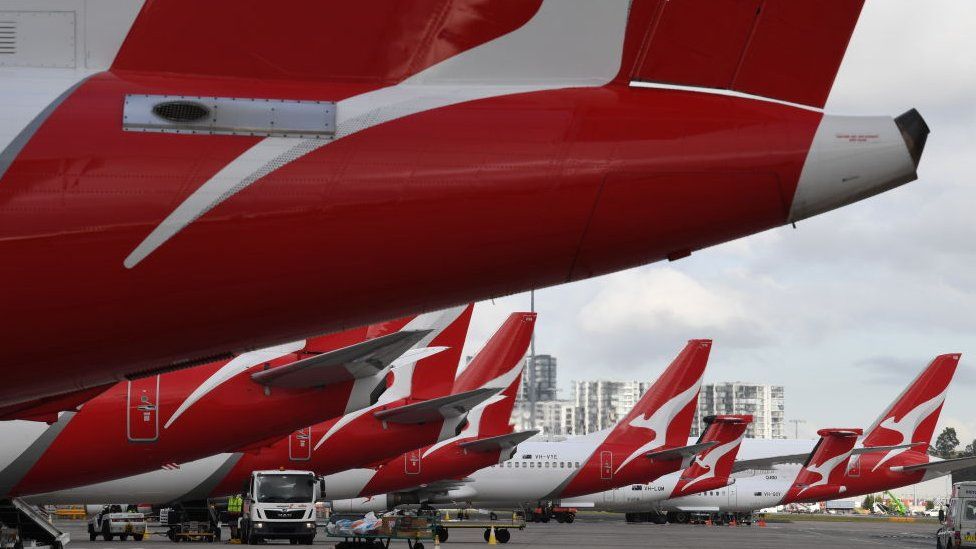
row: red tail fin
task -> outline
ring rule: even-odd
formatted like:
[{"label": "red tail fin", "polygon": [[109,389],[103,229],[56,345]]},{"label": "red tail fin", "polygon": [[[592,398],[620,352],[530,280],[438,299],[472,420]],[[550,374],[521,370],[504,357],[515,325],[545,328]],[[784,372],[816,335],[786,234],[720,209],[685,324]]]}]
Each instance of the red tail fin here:
[{"label": "red tail fin", "polygon": [[532,336],[537,315],[535,313],[517,312],[510,315],[502,325],[454,382],[454,392],[468,391],[488,386],[500,389],[508,387],[512,378],[521,374],[521,362],[525,355]]},{"label": "red tail fin", "polygon": [[[387,380],[388,388],[381,398],[382,401],[390,401],[402,398],[425,400],[445,396],[451,393],[456,372],[469,325],[473,306],[469,305],[420,315],[404,325],[399,331],[423,331],[428,332],[414,347],[398,358]],[[373,330],[377,335],[381,335],[378,330]]]},{"label": "red tail fin", "polygon": [[619,448],[631,447],[632,451],[616,469],[620,470],[631,461],[651,451],[667,447],[678,447],[685,446],[696,406],[697,399],[711,346],[711,340],[691,340],[658,379],[643,396],[630,413],[617,423],[604,443]]},{"label": "red tail fin", "polygon": [[817,432],[821,439],[810,455],[782,503],[802,501],[816,501],[839,496],[845,492],[844,479],[851,455],[858,438],[862,433],[862,429],[823,429]]},{"label": "red tail fin", "polygon": [[[436,313],[430,324],[434,331],[420,344],[432,349],[444,348],[443,350],[421,360],[415,365],[411,395],[414,399],[427,399],[443,396],[451,393],[472,316],[473,304],[462,308],[456,308]],[[407,325],[403,329],[410,329],[427,315],[422,315]]]},{"label": "red tail fin", "polygon": [[460,436],[472,436],[483,438],[507,434],[512,431],[511,418],[525,362],[520,360],[514,366],[515,376],[511,377],[509,385],[497,395],[489,399],[477,407],[468,414],[468,424],[462,432]]},{"label": "red tail fin", "polygon": [[700,438],[699,443],[715,442],[716,444],[701,453],[693,464],[683,471],[672,493],[672,498],[724,487],[729,484],[735,460],[747,427],[753,420],[752,415],[723,415],[721,416],[710,416],[704,419],[708,426]]},{"label": "red tail fin", "polygon": [[[957,353],[941,355],[935,358],[879,417],[867,430],[863,442],[865,447],[897,445],[912,443],[930,443],[936,426],[947,391],[955,372],[961,355]],[[906,450],[893,450],[881,461],[883,462]]]}]

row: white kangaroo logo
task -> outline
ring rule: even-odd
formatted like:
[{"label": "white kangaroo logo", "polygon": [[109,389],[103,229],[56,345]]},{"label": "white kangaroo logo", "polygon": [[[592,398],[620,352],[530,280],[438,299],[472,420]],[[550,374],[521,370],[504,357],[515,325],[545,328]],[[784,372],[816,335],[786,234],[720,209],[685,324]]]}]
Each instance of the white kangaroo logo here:
[{"label": "white kangaroo logo", "polygon": [[653,439],[639,448],[627,457],[614,472],[618,472],[634,459],[652,450],[664,445],[669,425],[678,414],[682,410],[697,396],[701,383],[701,376],[698,380],[681,393],[673,397],[654,412],[649,418],[639,415],[629,422],[628,426],[651,430],[654,434]]},{"label": "white kangaroo logo", "polygon": [[744,435],[745,431],[737,438],[725,444],[711,448],[697,463],[701,467],[707,469],[707,473],[699,476],[686,484],[680,491],[686,490],[691,486],[703,480],[716,477],[716,469],[718,461],[739,446]]},{"label": "white kangaroo logo", "polygon": [[[878,426],[896,432],[900,435],[900,439],[895,445],[900,445],[910,442],[917,442],[912,439],[918,426],[941,406],[945,399],[948,386],[946,386],[940,394],[914,408],[900,419],[896,421],[893,415],[878,423]],[[877,470],[880,466],[898,455],[910,450],[910,448],[901,448],[888,451],[886,455],[875,465],[872,471]]]},{"label": "white kangaroo logo", "polygon": [[805,468],[808,472],[816,474],[820,476],[820,480],[806,486],[797,493],[798,496],[807,490],[817,486],[826,485],[829,479],[829,475],[837,466],[849,458],[853,450],[853,447],[845,452],[827,460],[818,466],[809,465]]}]

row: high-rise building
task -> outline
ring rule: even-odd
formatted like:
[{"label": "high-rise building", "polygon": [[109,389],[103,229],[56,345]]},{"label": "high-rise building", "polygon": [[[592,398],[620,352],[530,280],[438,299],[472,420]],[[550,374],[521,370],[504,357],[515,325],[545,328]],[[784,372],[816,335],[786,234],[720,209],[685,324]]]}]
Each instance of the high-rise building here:
[{"label": "high-rise building", "polygon": [[704,384],[701,390],[691,432],[691,436],[698,436],[704,427],[703,418],[718,414],[752,414],[754,419],[745,432],[747,438],[775,439],[786,438],[784,415],[784,390],[783,386],[734,382]]},{"label": "high-rise building", "polygon": [[513,408],[512,422],[517,430],[527,430],[534,429],[545,435],[558,435],[569,436],[583,434],[579,424],[578,409],[573,401],[561,400],[536,402],[535,407],[534,423],[527,401]]},{"label": "high-rise building", "polygon": [[520,395],[520,399],[531,402],[541,402],[554,401],[558,399],[557,388],[557,362],[556,357],[549,355],[526,356]]},{"label": "high-rise building", "polygon": [[573,381],[573,396],[578,412],[580,429],[582,433],[589,433],[609,428],[628,413],[637,403],[643,394],[650,386],[650,382],[642,381],[618,381],[597,380],[593,381]]}]

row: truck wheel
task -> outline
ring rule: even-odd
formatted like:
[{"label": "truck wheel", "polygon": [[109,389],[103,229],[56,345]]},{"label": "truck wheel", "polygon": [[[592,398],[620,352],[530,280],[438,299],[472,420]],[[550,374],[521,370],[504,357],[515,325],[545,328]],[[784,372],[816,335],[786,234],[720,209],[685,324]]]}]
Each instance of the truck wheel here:
[{"label": "truck wheel", "polygon": [[449,537],[449,530],[442,526],[437,526],[435,533],[440,543],[443,543],[447,541]]},{"label": "truck wheel", "polygon": [[[487,542],[488,542],[490,538],[490,529],[485,529],[483,536],[486,543]],[[497,538],[497,533],[496,536]]]},{"label": "truck wheel", "polygon": [[575,520],[575,513],[570,513],[565,516],[565,523],[570,524],[574,522]]},{"label": "truck wheel", "polygon": [[88,532],[90,540],[91,542],[96,541],[97,537],[97,534],[94,529],[93,525],[90,522],[88,525]]},{"label": "truck wheel", "polygon": [[413,544],[413,549],[424,549],[424,545],[423,543],[418,541]]},{"label": "truck wheel", "polygon": [[119,539],[121,541],[126,541],[128,538],[128,534],[120,534]]},{"label": "truck wheel", "polygon": [[551,517],[547,514],[543,514],[540,518],[541,522],[543,523],[547,523],[549,522]]},{"label": "truck wheel", "polygon": [[133,540],[136,541],[143,541],[144,537],[144,534],[133,534]]},{"label": "truck wheel", "polygon": [[499,543],[504,544],[508,543],[511,537],[510,532],[506,529],[503,528],[496,531],[496,538]]},{"label": "truck wheel", "polygon": [[105,541],[112,541],[113,535],[110,530],[108,523],[103,523],[102,532],[103,537]]},{"label": "truck wheel", "polygon": [[312,545],[314,542],[315,535],[313,534],[308,536],[307,536],[302,540],[302,544],[307,545]]}]

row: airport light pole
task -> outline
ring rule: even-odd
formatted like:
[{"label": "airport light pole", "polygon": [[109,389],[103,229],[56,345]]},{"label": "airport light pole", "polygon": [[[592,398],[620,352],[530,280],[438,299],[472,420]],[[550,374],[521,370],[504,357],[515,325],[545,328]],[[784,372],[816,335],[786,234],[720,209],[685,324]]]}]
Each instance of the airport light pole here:
[{"label": "airport light pole", "polygon": [[807,420],[799,419],[792,419],[788,421],[793,424],[795,429],[794,438],[798,440],[798,428],[799,424],[805,424]]},{"label": "airport light pole", "polygon": [[[529,413],[530,425],[530,429],[536,429],[536,412],[537,388],[535,376],[535,329],[533,329],[530,341],[530,354],[527,363],[528,394],[526,396],[530,408]],[[530,312],[535,313],[535,307],[534,290],[530,290]]]}]

